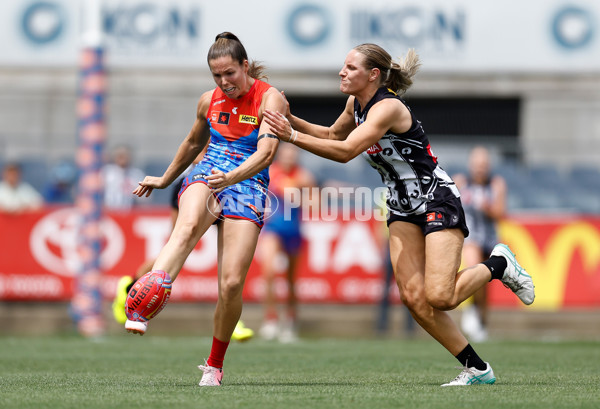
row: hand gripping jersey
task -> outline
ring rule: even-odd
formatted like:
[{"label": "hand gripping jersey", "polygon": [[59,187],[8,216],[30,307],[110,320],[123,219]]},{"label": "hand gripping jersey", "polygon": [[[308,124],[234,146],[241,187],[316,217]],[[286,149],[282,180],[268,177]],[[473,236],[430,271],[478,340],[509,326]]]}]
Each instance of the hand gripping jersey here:
[{"label": "hand gripping jersey", "polygon": [[412,120],[411,128],[407,132],[400,134],[389,131],[374,145],[361,154],[369,164],[380,173],[382,180],[388,188],[387,205],[390,212],[403,216],[416,215],[426,213],[428,209],[454,198],[460,197],[458,190],[449,176],[437,163],[437,158],[432,154],[429,141],[420,123],[415,117],[403,100],[392,91],[382,87],[362,110],[357,100],[354,101],[354,112],[356,125],[359,126],[366,120],[369,109],[376,103],[387,98],[395,98],[402,102],[409,110]]},{"label": "hand gripping jersey", "polygon": [[[249,92],[238,99],[229,99],[218,87],[214,90],[207,116],[207,121],[210,133],[210,142],[204,158],[192,171],[184,181],[179,196],[192,183],[200,182],[207,184],[205,177],[211,174],[212,169],[217,169],[226,173],[238,167],[257,150],[257,141],[260,124],[259,111],[263,95],[271,86],[256,79]],[[225,189],[216,195],[223,207],[221,217],[250,219],[262,228],[266,194],[269,182],[269,172],[267,167],[257,174],[247,179]]]}]

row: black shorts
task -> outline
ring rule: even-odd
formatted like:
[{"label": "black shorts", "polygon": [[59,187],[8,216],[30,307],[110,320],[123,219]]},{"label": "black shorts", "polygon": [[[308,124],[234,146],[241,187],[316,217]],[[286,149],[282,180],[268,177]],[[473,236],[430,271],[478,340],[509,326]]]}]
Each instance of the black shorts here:
[{"label": "black shorts", "polygon": [[404,216],[398,215],[390,211],[388,214],[387,226],[389,227],[392,222],[399,221],[408,222],[416,225],[420,227],[424,235],[434,232],[454,228],[459,228],[463,233],[465,238],[470,234],[466,224],[466,219],[460,198],[456,198],[445,202],[429,207],[426,213],[417,215]]}]

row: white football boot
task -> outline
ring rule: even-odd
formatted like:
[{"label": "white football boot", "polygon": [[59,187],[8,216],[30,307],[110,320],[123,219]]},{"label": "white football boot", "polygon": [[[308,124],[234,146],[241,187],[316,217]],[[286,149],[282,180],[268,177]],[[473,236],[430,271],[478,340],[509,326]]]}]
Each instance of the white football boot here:
[{"label": "white football boot", "polygon": [[199,365],[198,368],[203,371],[203,375],[200,382],[199,381],[199,386],[221,386],[223,375],[223,369],[210,366],[205,362],[205,365]]},{"label": "white football boot", "polygon": [[480,371],[473,367],[472,368],[464,367],[462,371],[455,379],[448,383],[441,385],[442,387],[453,386],[466,386],[475,385],[490,384],[494,384],[496,380],[494,373],[490,365],[486,362],[487,366],[485,370]]},{"label": "white football boot", "polygon": [[144,335],[147,329],[148,322],[137,321],[133,321],[128,319],[125,323],[125,329],[130,333],[134,334],[138,334],[142,337]]},{"label": "white football boot", "polygon": [[503,284],[514,292],[524,304],[529,305],[533,303],[535,297],[534,286],[531,276],[519,265],[514,254],[506,244],[498,244],[494,247],[490,256],[500,256],[505,258],[508,263],[501,280]]}]

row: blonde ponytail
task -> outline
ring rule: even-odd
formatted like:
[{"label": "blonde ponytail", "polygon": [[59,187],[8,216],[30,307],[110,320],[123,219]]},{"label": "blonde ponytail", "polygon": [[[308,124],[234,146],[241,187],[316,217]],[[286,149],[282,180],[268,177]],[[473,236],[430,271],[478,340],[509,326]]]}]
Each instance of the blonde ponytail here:
[{"label": "blonde ponytail", "polygon": [[389,75],[388,75],[384,85],[393,90],[400,95],[405,93],[413,83],[413,78],[418,71],[421,65],[418,54],[411,47],[404,58],[400,58],[398,63],[392,61]]},{"label": "blonde ponytail", "polygon": [[397,62],[392,61],[390,54],[381,47],[372,43],[366,43],[353,48],[365,56],[365,64],[367,69],[378,68],[381,74],[381,85],[390,89],[400,95],[405,93],[407,89],[411,86],[413,82],[412,78],[416,73],[420,66],[419,58],[414,49],[409,49],[406,56]]}]

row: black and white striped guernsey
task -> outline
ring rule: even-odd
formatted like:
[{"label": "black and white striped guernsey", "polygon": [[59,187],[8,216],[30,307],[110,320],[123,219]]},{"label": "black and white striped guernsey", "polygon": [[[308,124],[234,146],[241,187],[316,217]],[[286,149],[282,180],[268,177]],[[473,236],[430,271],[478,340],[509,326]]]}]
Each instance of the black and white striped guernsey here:
[{"label": "black and white striped guernsey", "polygon": [[421,125],[408,106],[399,96],[389,89],[381,87],[362,111],[357,99],[354,103],[354,113],[356,125],[360,126],[366,119],[370,108],[378,102],[387,98],[396,98],[407,107],[411,115],[412,125],[407,132],[400,134],[389,131],[375,144],[362,154],[369,164],[380,173],[383,182],[388,187],[387,198],[387,206],[390,212],[403,216],[423,214],[431,207],[451,199],[460,197],[458,190],[450,177],[439,165],[436,158],[432,153],[429,141]]}]

